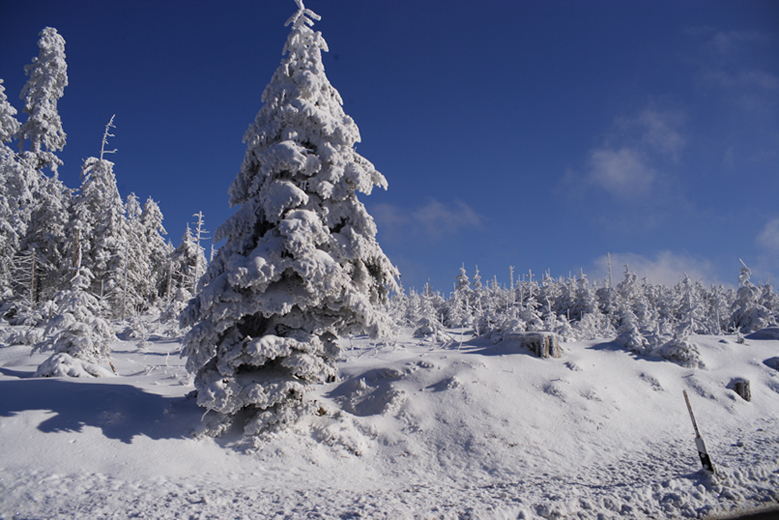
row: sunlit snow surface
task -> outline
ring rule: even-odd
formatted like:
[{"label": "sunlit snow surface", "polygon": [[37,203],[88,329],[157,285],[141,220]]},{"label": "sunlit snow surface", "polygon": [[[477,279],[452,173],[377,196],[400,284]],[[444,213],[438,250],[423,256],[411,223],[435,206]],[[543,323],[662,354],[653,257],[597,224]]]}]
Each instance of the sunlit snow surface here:
[{"label": "sunlit snow surface", "polygon": [[[607,342],[565,343],[562,359],[539,359],[515,344],[490,344],[453,330],[454,344],[443,346],[412,338],[408,330],[392,340],[379,343],[363,338],[344,340],[339,382],[318,388],[307,397],[318,402],[319,412],[249,453],[237,434],[220,439],[195,439],[190,435],[203,413],[186,394],[193,389],[179,357],[180,342],[153,336],[145,350],[137,350],[135,340],[113,342],[113,363],[120,376],[100,379],[32,378],[44,355],[30,355],[30,347],[0,345],[0,518],[559,518],[696,518],[779,506],[779,372],[764,361],[779,357],[778,339],[750,339],[739,345],[733,336],[690,338],[699,347],[706,369],[688,369],[664,360],[636,357]],[[699,427],[720,474],[714,478],[702,471],[695,447],[693,430],[682,392],[687,389]],[[746,402],[726,386],[736,377],[751,380],[752,402]]]}]

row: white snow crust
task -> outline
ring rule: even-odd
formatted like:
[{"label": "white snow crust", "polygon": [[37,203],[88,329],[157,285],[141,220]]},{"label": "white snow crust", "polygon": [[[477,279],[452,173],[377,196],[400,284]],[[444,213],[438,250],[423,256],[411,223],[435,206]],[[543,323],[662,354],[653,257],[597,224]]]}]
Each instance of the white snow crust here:
[{"label": "white snow crust", "polygon": [[[518,343],[476,340],[465,331],[448,329],[451,340],[446,348],[405,329],[393,341],[376,342],[364,337],[341,340],[345,356],[338,364],[338,382],[312,387],[305,397],[316,411],[285,431],[266,435],[258,448],[247,445],[238,428],[220,438],[194,438],[203,411],[188,394],[194,388],[181,360],[179,340],[150,336],[142,350],[133,341],[112,341],[112,361],[119,376],[107,378],[32,377],[45,356],[24,345],[0,346],[0,519],[131,518],[526,518],[708,518],[779,506],[779,372],[767,360],[779,357],[779,339],[755,335],[739,345],[732,336],[690,336],[705,368],[691,368],[663,359],[638,356],[603,340],[563,343],[562,358],[538,359]],[[719,473],[715,477],[702,471],[682,390],[688,391],[700,430]],[[726,386],[737,376],[751,381],[752,402],[744,401]],[[22,330],[5,326],[1,338]],[[265,348],[283,347],[257,344],[258,355]]]}]

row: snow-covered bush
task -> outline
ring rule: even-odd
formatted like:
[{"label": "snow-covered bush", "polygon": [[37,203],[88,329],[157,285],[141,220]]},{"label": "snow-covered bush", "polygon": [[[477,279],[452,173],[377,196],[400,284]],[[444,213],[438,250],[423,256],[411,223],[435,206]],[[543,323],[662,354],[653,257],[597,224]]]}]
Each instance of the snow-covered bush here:
[{"label": "snow-covered bush", "polygon": [[598,338],[611,338],[616,335],[616,331],[608,318],[602,314],[595,307],[595,312],[582,314],[580,319],[572,324],[571,327],[577,339],[582,340],[592,340]]},{"label": "snow-covered bush", "polygon": [[[739,282],[740,286],[737,292],[735,300],[732,305],[732,312],[730,320],[730,325],[733,330],[737,330],[742,333],[748,333],[771,326],[777,325],[777,317],[764,303],[772,304],[772,299],[750,281],[751,270],[742,262],[742,268],[739,275]],[[769,287],[767,292],[770,296],[772,292]]]},{"label": "snow-covered bush", "polygon": [[34,345],[43,339],[43,331],[39,328],[25,328],[20,330],[10,329],[0,329],[0,343],[7,345]]},{"label": "snow-covered bush", "polygon": [[418,338],[425,338],[433,343],[448,344],[454,341],[454,338],[448,333],[446,331],[443,325],[439,320],[432,318],[422,318],[417,323],[413,335]]},{"label": "snow-covered bush", "polygon": [[96,298],[86,291],[90,284],[92,276],[89,270],[83,267],[78,269],[72,281],[72,289],[58,293],[55,299],[56,313],[45,325],[45,339],[34,346],[34,351],[44,351],[53,350],[54,354],[39,367],[36,376],[52,376],[65,375],[80,377],[86,374],[97,377],[111,374],[107,370],[94,368],[97,363],[110,357],[109,341],[114,336],[108,323],[99,317],[100,305]]},{"label": "snow-covered bush", "polygon": [[690,342],[688,338],[677,337],[668,341],[651,352],[653,354],[683,366],[691,368],[704,368],[705,366],[700,357],[700,353],[697,347],[694,343]]},{"label": "snow-covered bush", "polygon": [[227,430],[242,410],[249,417],[243,431],[247,436],[283,426],[311,408],[302,399],[308,385],[336,379],[335,361],[340,352],[337,336],[352,333],[367,333],[376,336],[390,329],[389,319],[377,309],[397,287],[395,281],[398,274],[375,240],[376,226],[355,192],[370,194],[374,186],[386,187],[386,179],[353,148],[360,138],[355,122],[343,112],[341,98],[325,76],[320,53],[328,48],[320,33],[309,28],[319,17],[298,1],[299,10],[287,22],[293,26],[284,49],[286,55],[263,94],[264,105],[244,136],[248,148],[240,171],[229,190],[231,206],[241,206],[215,233],[215,240],[226,240],[202,279],[203,287],[182,314],[182,326],[192,326],[184,341],[188,370],[195,375],[198,404],[209,410],[204,419],[204,433],[218,435]]}]

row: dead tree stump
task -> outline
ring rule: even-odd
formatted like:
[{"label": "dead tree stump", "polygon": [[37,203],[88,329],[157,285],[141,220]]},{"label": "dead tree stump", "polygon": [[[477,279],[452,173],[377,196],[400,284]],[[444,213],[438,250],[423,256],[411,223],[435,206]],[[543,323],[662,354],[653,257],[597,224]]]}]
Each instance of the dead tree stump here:
[{"label": "dead tree stump", "polygon": [[751,391],[750,384],[749,380],[742,378],[737,378],[732,380],[728,387],[733,390],[741,397],[746,401],[749,402],[751,401]]},{"label": "dead tree stump", "polygon": [[562,349],[559,343],[559,339],[556,334],[548,332],[524,332],[520,333],[512,333],[510,339],[511,339],[530,349],[537,357],[544,358],[560,358],[562,355]]}]

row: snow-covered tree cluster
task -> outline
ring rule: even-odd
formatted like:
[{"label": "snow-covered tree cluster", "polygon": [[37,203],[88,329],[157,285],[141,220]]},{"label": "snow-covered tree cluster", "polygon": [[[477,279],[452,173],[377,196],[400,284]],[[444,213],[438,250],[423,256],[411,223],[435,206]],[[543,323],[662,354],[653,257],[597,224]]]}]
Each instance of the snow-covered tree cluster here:
[{"label": "snow-covered tree cluster", "polygon": [[215,239],[226,241],[204,275],[203,288],[181,315],[183,324],[192,327],[184,341],[188,370],[196,375],[197,403],[209,410],[204,421],[204,432],[217,436],[231,427],[239,413],[246,421],[244,432],[250,436],[291,422],[312,405],[303,399],[310,383],[330,381],[336,377],[335,361],[339,354],[338,336],[350,333],[382,334],[391,324],[378,308],[396,288],[397,271],[376,243],[376,226],[355,193],[370,194],[374,186],[387,187],[386,179],[353,148],[360,138],[356,124],[342,110],[342,99],[325,75],[320,53],[328,48],[320,33],[310,28],[319,17],[297,0],[299,10],[286,22],[292,27],[283,51],[284,58],[262,94],[263,106],[244,135],[247,148],[241,168],[229,190],[230,204],[240,208],[216,230]]},{"label": "snow-covered tree cluster", "polygon": [[579,340],[583,339],[610,338],[636,354],[655,353],[668,358],[681,355],[677,347],[691,334],[747,333],[779,324],[779,298],[772,285],[765,283],[756,286],[750,279],[750,270],[744,265],[740,272],[738,290],[727,289],[721,284],[707,286],[686,276],[674,286],[653,284],[645,279],[641,280],[626,266],[623,279],[613,287],[607,280],[599,284],[592,284],[583,272],[577,276],[566,278],[553,278],[547,273],[539,279],[531,272],[515,282],[512,267],[509,287],[499,284],[496,278],[484,286],[477,270],[471,281],[463,267],[455,280],[454,290],[447,299],[428,287],[420,294],[413,290],[406,294],[395,295],[387,308],[398,324],[415,327],[419,335],[438,334],[447,327],[467,327],[496,342],[515,332],[554,332],[564,339]]},{"label": "snow-covered tree cluster", "polygon": [[[26,121],[22,124],[16,118],[18,111],[10,104],[0,79],[0,315],[13,324],[36,325],[46,323],[44,340],[37,334],[29,335],[28,340],[39,348],[53,350],[60,361],[65,354],[88,364],[108,357],[107,344],[112,334],[105,320],[126,318],[155,308],[180,310],[191,295],[206,264],[202,248],[188,233],[178,250],[165,240],[162,211],[151,197],[142,206],[134,193],[123,200],[117,188],[113,162],[104,158],[113,123],[113,117],[106,128],[99,156],[86,158],[81,167],[81,187],[69,190],[59,179],[57,170],[64,165],[57,155],[67,143],[57,108],[68,82],[64,39],[51,27],[40,32],[39,55],[24,69],[29,78],[21,93]],[[45,374],[84,375],[81,369],[67,370],[54,367]],[[97,375],[100,370],[90,369],[85,372]]]}]

